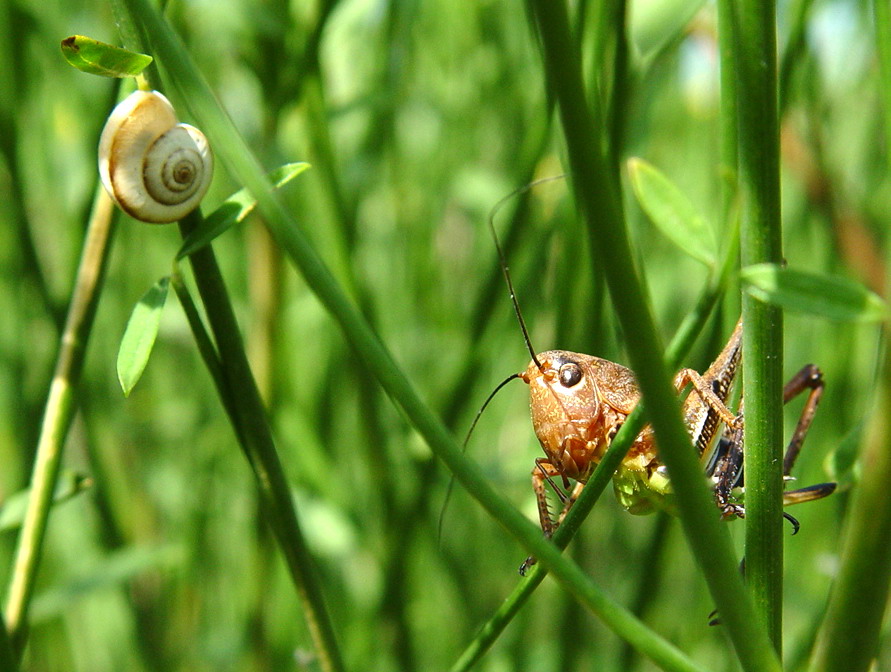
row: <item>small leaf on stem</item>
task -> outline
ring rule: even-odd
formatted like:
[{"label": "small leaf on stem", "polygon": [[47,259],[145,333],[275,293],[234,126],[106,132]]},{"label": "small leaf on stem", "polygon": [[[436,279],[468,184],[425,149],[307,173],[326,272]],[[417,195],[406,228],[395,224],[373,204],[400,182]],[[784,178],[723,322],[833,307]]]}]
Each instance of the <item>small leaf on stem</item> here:
[{"label": "small leaf on stem", "polygon": [[647,162],[638,158],[633,158],[628,161],[628,169],[633,190],[641,207],[656,227],[670,240],[688,255],[711,268],[715,265],[717,247],[714,234],[704,219],[680,190],[659,170]]},{"label": "small leaf on stem", "polygon": [[163,277],[139,301],[132,312],[120,345],[117,362],[117,373],[124,395],[128,396],[141,376],[146,366],[158,333],[162,312],[167,297],[169,285],[169,277]]},{"label": "small leaf on stem", "polygon": [[775,264],[765,263],[748,266],[741,271],[741,277],[748,293],[758,299],[784,308],[817,315],[839,321],[875,322],[888,319],[887,305],[881,298],[860,284],[845,278],[821,275],[782,267]]},{"label": "small leaf on stem", "polygon": [[[189,235],[184,241],[175,258],[178,261],[206,246],[233,226],[244,220],[256,206],[256,201],[246,189],[242,189],[231,196],[209,215],[204,220],[201,226]],[[285,164],[269,172],[266,176],[275,189],[282,187],[304,171],[309,168],[310,164],[303,162]]]},{"label": "small leaf on stem", "polygon": [[62,53],[70,65],[86,73],[108,77],[134,77],[140,74],[153,60],[151,56],[126,50],[85,36],[74,35],[62,40],[61,45]]}]

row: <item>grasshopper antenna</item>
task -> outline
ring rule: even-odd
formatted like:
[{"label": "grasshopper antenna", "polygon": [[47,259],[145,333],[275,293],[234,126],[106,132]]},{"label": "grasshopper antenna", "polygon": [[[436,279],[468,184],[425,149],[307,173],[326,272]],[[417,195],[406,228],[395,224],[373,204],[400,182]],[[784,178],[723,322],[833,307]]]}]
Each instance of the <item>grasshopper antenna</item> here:
[{"label": "grasshopper antenna", "polygon": [[[465,452],[472,434],[483,412],[498,392],[511,381],[521,377],[522,373],[515,373],[499,383],[493,391],[489,395],[478,411],[474,418],[462,444],[462,453]],[[448,504],[453,490],[454,482],[454,474],[449,481],[438,523],[437,530],[437,537],[441,542],[445,515]]]},{"label": "grasshopper antenna", "polygon": [[[515,190],[497,202],[491,211],[488,220],[489,227],[498,255],[502,272],[508,287],[512,304],[523,335],[524,341],[533,361],[539,369],[543,367],[537,357],[518,303],[504,252],[497,234],[494,223],[496,215],[505,204],[517,196],[525,193],[537,186],[560,179],[565,179],[566,175],[562,175],[548,177],[533,181]],[[462,446],[462,452],[465,452],[472,434],[483,412],[494,397],[506,384],[513,380],[521,377],[522,373],[517,373],[510,376],[497,385],[485,401],[477,413],[469,429]],[[454,485],[454,475],[452,475],[448,484],[437,527],[437,538],[441,542],[445,515]]]},{"label": "grasshopper antenna", "polygon": [[506,203],[517,196],[527,192],[536,186],[560,179],[564,179],[566,174],[536,180],[515,190],[503,198],[493,207],[488,220],[489,227],[498,255],[502,272],[509,290],[511,301],[524,338],[525,343],[533,361],[537,367],[541,369],[541,364],[537,357],[531,342],[526,324],[521,312],[509,271],[507,261],[495,228],[494,221],[497,214]]}]

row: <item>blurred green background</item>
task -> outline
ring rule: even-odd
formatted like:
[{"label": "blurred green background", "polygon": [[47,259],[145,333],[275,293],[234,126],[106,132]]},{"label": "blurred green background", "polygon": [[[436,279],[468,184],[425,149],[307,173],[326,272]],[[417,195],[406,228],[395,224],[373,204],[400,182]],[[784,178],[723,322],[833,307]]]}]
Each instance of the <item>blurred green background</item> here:
[{"label": "blurred green background", "polygon": [[[561,174],[561,142],[553,127],[536,44],[522,5],[506,1],[194,1],[173,3],[167,13],[218,96],[267,168],[304,159],[314,167],[282,191],[287,203],[428,402],[461,437],[490,389],[528,361],[485,221],[499,199],[535,178]],[[150,366],[131,396],[124,400],[114,373],[117,347],[133,304],[170,266],[181,239],[175,227],[151,227],[125,219],[118,230],[65,456],[65,467],[93,479],[87,492],[54,509],[34,604],[27,670],[315,670],[300,607],[273,541],[258,519],[255,487],[178,305],[170,299]],[[348,669],[446,670],[517,582],[522,549],[457,486],[437,532],[449,475],[381,392],[297,274],[278,256],[258,222],[251,221],[215,243],[253,359]],[[5,498],[25,487],[96,178],[98,133],[115,99],[115,83],[77,72],[63,61],[58,42],[72,33],[118,42],[108,6],[80,0],[1,0],[0,5],[0,196],[0,423],[0,494]],[[883,282],[882,247],[891,196],[885,174],[870,15],[859,1],[781,2],[783,194],[786,256],[791,267],[855,278],[879,291]],[[665,171],[721,234],[716,19],[712,3],[638,0],[632,4],[630,99],[622,157],[641,156]],[[602,284],[589,267],[585,239],[564,181],[554,181],[517,198],[498,215],[517,292],[537,350],[560,347],[626,362]],[[674,520],[626,515],[609,496],[597,507],[568,552],[624,605],[646,596],[645,621],[712,670],[735,669],[724,632],[706,625],[712,605]],[[786,323],[786,373],[815,362],[824,370],[827,390],[796,471],[801,486],[829,479],[826,465],[838,451],[853,450],[874,389],[878,329],[789,314]],[[548,580],[480,663],[482,671],[653,669]],[[803,529],[786,543],[786,655],[790,670],[810,642],[836,566],[841,516],[848,496],[844,493],[792,510]],[[498,488],[533,519],[537,518],[528,474],[540,450],[531,429],[524,385],[516,383],[491,403],[467,448]],[[706,271],[657,234],[627,192],[629,222],[660,325],[669,338],[706,281]],[[736,317],[731,298],[719,319],[707,328],[686,364],[702,369],[719,350]],[[208,212],[239,187],[220,165],[204,207]],[[0,569],[8,576],[16,536],[9,530],[0,535]],[[584,1],[575,8],[589,28],[597,12]],[[790,433],[799,405],[786,413]]]}]

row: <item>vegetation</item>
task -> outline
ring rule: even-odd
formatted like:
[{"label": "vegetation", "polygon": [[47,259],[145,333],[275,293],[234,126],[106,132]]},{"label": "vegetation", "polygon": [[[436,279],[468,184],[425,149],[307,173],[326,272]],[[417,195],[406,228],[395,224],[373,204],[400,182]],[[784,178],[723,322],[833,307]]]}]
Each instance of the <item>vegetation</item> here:
[{"label": "vegetation", "polygon": [[[163,16],[146,0],[99,3],[11,0],[0,7],[0,208],[4,221],[0,391],[0,573],[8,582],[0,647],[0,670],[636,670],[862,670],[891,664],[882,621],[891,567],[889,371],[882,340],[884,295],[891,119],[891,18],[885,5],[803,0],[783,4],[688,0],[556,4],[358,2],[171,3]],[[528,472],[541,451],[531,429],[524,385],[508,386],[488,405],[462,455],[461,440],[491,389],[529,362],[488,226],[490,215],[500,235],[534,348],[589,352],[636,368],[676,491],[681,517],[626,515],[603,490],[643,416],[629,420],[552,545],[538,531]],[[106,117],[135,81],[96,75],[140,73],[147,63],[87,39],[76,34],[153,56],[140,85],[164,91],[182,119],[204,129],[217,156],[214,181],[198,212],[168,227],[143,225],[113,209],[99,187],[96,147]],[[679,422],[667,374],[682,365],[704,370],[720,349],[742,309],[746,322],[747,520],[720,523]],[[779,408],[780,385],[809,361],[823,370],[827,388],[795,472],[797,486],[839,480],[835,496],[790,510],[802,526],[794,538],[778,513],[780,453],[799,415],[801,400]],[[515,570],[530,552],[541,560],[525,579]],[[745,587],[735,567],[744,553],[748,561]]]}]

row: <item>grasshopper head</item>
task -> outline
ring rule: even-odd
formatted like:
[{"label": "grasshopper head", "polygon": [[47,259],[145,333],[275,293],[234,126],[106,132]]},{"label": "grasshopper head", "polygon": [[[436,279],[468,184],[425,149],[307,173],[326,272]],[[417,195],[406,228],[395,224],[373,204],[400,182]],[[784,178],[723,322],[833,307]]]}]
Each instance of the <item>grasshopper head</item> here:
[{"label": "grasshopper head", "polygon": [[585,482],[607,446],[602,427],[603,406],[591,365],[593,357],[568,351],[554,350],[539,354],[520,376],[530,387],[530,406],[534,430],[550,462],[566,476]]}]

